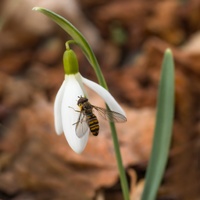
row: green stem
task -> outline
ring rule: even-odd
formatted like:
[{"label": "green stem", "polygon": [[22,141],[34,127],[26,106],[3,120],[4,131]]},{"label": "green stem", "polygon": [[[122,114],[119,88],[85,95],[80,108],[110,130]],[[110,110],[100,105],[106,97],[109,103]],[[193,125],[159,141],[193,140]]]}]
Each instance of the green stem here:
[{"label": "green stem", "polygon": [[[117,134],[116,128],[114,123],[110,122],[109,122],[111,130],[114,147],[115,153],[116,158],[119,172],[121,184],[124,200],[129,200],[129,193],[128,184],[125,171],[124,169],[121,155],[120,150]],[[94,69],[98,79],[99,84],[103,87],[108,90],[108,88],[105,80],[101,70],[95,56],[93,57],[92,55],[91,60],[93,64],[94,68]],[[109,108],[106,104],[107,108],[108,110]]]},{"label": "green stem", "polygon": [[118,166],[118,168],[120,175],[121,184],[123,195],[125,200],[129,200],[129,193],[128,184],[125,172],[123,165],[122,159],[120,151],[118,139],[115,126],[114,123],[110,123],[110,126],[113,140],[115,152],[117,162]]},{"label": "green stem", "polygon": [[[122,190],[123,194],[124,200],[129,200],[129,193],[128,184],[125,171],[124,169],[121,155],[120,150],[117,134],[116,128],[114,123],[110,122],[109,122],[111,130],[114,147],[115,153],[116,158],[119,172],[121,183]],[[98,79],[99,84],[103,87],[108,90],[108,88],[105,80],[99,65],[97,59],[96,61],[96,57],[92,55],[91,58],[92,64],[93,62],[94,69]],[[108,110],[109,108],[106,104],[107,108]]]},{"label": "green stem", "polygon": [[65,44],[66,49],[69,50],[70,48],[70,44],[74,44],[78,45],[76,41],[74,40],[68,40]]},{"label": "green stem", "polygon": [[[124,200],[129,200],[129,193],[128,184],[125,172],[125,169],[124,169],[121,155],[120,150],[117,134],[116,128],[114,123],[110,122],[109,122],[111,130],[114,147],[115,153],[116,158],[119,172],[121,184]],[[90,62],[92,65],[98,80],[99,84],[103,87],[108,90],[108,87],[105,80],[99,65],[97,60],[91,49],[92,54],[90,56]],[[107,108],[108,110],[109,108],[106,104]]]}]

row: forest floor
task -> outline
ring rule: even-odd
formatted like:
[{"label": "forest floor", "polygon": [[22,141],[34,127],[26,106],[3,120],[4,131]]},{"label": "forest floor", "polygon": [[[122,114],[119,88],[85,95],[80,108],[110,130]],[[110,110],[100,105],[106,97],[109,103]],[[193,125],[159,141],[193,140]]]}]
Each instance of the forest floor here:
[{"label": "forest floor", "polygon": [[[128,122],[117,126],[118,135],[124,164],[131,187],[132,200],[139,200],[144,183],[144,177],[149,159],[155,122],[156,102],[162,61],[165,50],[170,47],[174,56],[176,76],[175,81],[175,114],[172,143],[167,168],[158,192],[157,200],[200,200],[200,111],[200,1],[196,0],[185,1],[171,0],[160,1],[118,0],[107,1],[101,0],[64,1],[60,0],[55,2],[43,1],[34,2],[22,0],[1,0],[0,5],[0,200],[67,200],[86,200],[90,199],[121,200],[122,198],[118,173],[109,126],[105,121],[100,121],[100,132],[98,137],[90,136],[85,151],[79,155],[73,152],[67,143],[64,135],[56,136],[54,128],[53,106],[56,94],[64,78],[62,59],[66,41],[71,39],[62,29],[41,14],[30,10],[37,5],[48,8],[65,17],[75,25],[86,37],[94,50],[108,85],[110,91],[126,111]],[[80,48],[73,46],[79,61],[80,71],[85,78],[97,81],[92,68],[84,56]],[[103,107],[104,103],[95,93],[88,91],[91,104]]]}]

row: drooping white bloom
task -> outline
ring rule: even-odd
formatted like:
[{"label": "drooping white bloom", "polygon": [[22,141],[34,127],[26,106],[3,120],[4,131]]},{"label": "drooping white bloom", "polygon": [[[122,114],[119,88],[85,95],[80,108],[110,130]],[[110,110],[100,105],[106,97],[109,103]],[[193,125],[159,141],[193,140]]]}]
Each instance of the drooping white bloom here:
[{"label": "drooping white bloom", "polygon": [[[77,70],[67,71],[65,66],[65,78],[56,96],[55,101],[54,107],[55,129],[57,134],[59,135],[64,132],[66,139],[73,150],[77,153],[81,153],[84,149],[87,143],[89,134],[89,130],[87,130],[81,138],[77,136],[75,130],[76,126],[73,124],[77,123],[80,113],[77,104],[78,97],[85,96],[84,84],[94,91],[100,96],[102,97],[111,110],[119,113],[125,116],[125,114],[123,110],[109,92],[101,86],[96,83],[85,78],[81,76]],[[75,65],[78,63],[64,60],[64,65],[70,65],[75,63]]]}]

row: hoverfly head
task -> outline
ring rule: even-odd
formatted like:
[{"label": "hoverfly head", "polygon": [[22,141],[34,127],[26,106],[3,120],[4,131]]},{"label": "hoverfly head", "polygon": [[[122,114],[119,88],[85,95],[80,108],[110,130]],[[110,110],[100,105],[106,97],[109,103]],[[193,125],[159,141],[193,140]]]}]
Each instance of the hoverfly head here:
[{"label": "hoverfly head", "polygon": [[85,102],[88,102],[88,99],[84,97],[80,96],[78,96],[79,99],[77,103],[78,106],[82,106]]}]

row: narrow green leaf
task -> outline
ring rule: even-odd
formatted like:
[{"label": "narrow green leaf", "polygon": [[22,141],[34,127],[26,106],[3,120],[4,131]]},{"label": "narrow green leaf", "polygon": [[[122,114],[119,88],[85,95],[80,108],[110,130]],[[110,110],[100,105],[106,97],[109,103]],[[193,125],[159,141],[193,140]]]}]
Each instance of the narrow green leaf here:
[{"label": "narrow green leaf", "polygon": [[32,9],[42,13],[48,17],[56,23],[68,33],[81,48],[83,51],[86,57],[90,63],[93,67],[97,75],[98,80],[101,85],[107,89],[107,86],[104,79],[98,63],[93,51],[88,43],[84,37],[79,31],[76,27],[75,27],[67,20],[66,19],[50,10],[43,8],[39,7],[35,7]]},{"label": "narrow green leaf", "polygon": [[161,182],[165,169],[168,157],[168,153],[169,151],[172,132],[173,121],[174,109],[174,67],[173,58],[171,50],[167,49],[165,53],[162,65],[161,78],[159,89],[158,98],[157,108],[156,123],[155,127],[153,143],[151,155],[146,175],[145,184],[144,190],[142,196],[142,200],[155,200],[159,186]]},{"label": "narrow green leaf", "polygon": [[91,52],[88,51],[92,51],[87,43],[85,39],[82,35],[71,23],[61,16],[55,13],[54,12],[44,8],[39,7],[35,7],[32,9],[40,12],[52,19],[55,22],[67,32],[82,48],[88,57],[90,57]]}]

